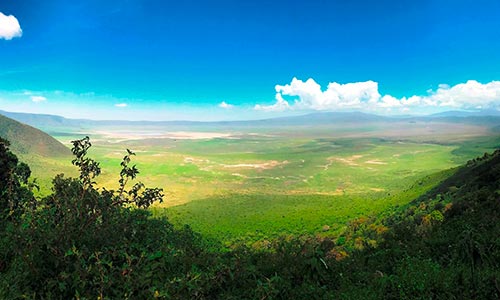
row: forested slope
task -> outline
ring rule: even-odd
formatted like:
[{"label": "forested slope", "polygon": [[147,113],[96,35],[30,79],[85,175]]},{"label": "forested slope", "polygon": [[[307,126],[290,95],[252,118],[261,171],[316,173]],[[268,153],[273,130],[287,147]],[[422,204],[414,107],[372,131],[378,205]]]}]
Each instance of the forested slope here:
[{"label": "forested slope", "polygon": [[134,153],[126,152],[122,164],[119,189],[115,191],[95,188],[94,182],[100,171],[99,164],[86,156],[90,143],[85,139],[73,142],[74,164],[80,171],[80,178],[74,179],[56,176],[52,195],[36,200],[30,192],[27,170],[8,149],[8,144],[0,139],[0,254],[0,298],[7,299],[395,299],[498,299],[500,275],[500,151],[470,161],[432,190],[406,206],[397,208],[380,216],[368,216],[351,221],[344,233],[334,240],[315,236],[287,236],[263,243],[260,247],[236,246],[229,250],[206,240],[188,228],[176,229],[165,219],[152,219],[146,208],[153,202],[162,198],[162,190],[145,188],[140,183],[129,187],[126,183],[139,173],[130,161]]},{"label": "forested slope", "polygon": [[[430,299],[436,298],[447,299],[499,299],[500,292],[500,149],[491,155],[486,154],[482,157],[469,161],[465,166],[458,168],[454,174],[429,192],[398,211],[389,213],[382,217],[369,221],[364,224],[357,223],[346,233],[352,237],[365,240],[373,238],[380,242],[377,248],[366,247],[362,250],[356,251],[346,261],[350,279],[346,285],[344,293],[353,298],[360,297],[394,299],[407,298]],[[384,233],[377,236],[376,229],[384,228]]]}]

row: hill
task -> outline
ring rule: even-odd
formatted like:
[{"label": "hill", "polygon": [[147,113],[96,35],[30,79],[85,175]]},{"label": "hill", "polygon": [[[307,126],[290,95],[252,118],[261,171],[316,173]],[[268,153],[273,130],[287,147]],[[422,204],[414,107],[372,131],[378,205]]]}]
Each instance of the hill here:
[{"label": "hill", "polygon": [[492,109],[490,110],[469,111],[447,111],[430,115],[430,117],[462,117],[481,116],[496,116],[496,117],[500,116],[500,111]]},{"label": "hill", "polygon": [[229,121],[214,121],[210,122],[196,121],[143,121],[109,120],[71,119],[55,115],[12,112],[0,111],[0,113],[10,118],[37,128],[54,130],[57,128],[71,128],[75,129],[100,126],[146,126],[181,127],[187,128],[194,127],[199,128],[203,127],[232,128],[253,128],[289,126],[309,126],[328,125],[333,126],[341,124],[395,123],[400,122],[438,122],[453,123],[484,124],[490,127],[500,125],[500,114],[496,112],[485,111],[472,113],[451,111],[427,116],[413,116],[409,115],[401,116],[384,116],[359,112],[315,112],[301,115],[263,119],[253,120]]},{"label": "hill", "polygon": [[318,112],[294,116],[272,118],[253,120],[229,121],[214,121],[210,122],[177,120],[173,121],[138,121],[116,120],[100,120],[78,119],[71,119],[56,115],[13,112],[0,111],[1,114],[18,121],[38,128],[49,127],[71,127],[94,126],[129,126],[134,125],[138,126],[145,125],[170,126],[232,126],[251,127],[291,125],[318,125],[358,122],[372,122],[392,120],[393,118],[358,112]]},{"label": "hill", "polygon": [[13,152],[19,155],[31,155],[36,154],[45,157],[57,157],[68,156],[70,153],[69,149],[49,135],[36,128],[26,125],[2,115],[0,115],[0,137],[1,137],[10,141]]},{"label": "hill", "polygon": [[[349,269],[344,272],[354,272],[345,287],[345,298],[362,299],[499,299],[500,292],[500,149],[492,153],[469,161],[466,165],[456,169],[454,174],[429,191],[398,211],[386,212],[385,216],[370,220],[365,218],[353,221],[343,237],[351,242],[351,246],[357,250],[352,257],[346,260]],[[364,281],[356,281],[365,276]]]}]

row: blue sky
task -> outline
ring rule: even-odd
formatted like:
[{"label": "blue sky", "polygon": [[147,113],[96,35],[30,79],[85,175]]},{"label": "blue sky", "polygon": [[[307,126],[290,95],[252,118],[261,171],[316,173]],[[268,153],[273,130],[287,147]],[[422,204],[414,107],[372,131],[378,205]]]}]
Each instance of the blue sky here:
[{"label": "blue sky", "polygon": [[[99,119],[206,120],[259,118],[319,111],[358,110],[385,114],[427,113],[455,109],[499,109],[500,102],[500,0],[455,1],[383,1],[163,1],[141,0],[106,1],[21,0],[0,2],[0,109]],[[17,19],[20,29],[16,30],[10,15]]]}]

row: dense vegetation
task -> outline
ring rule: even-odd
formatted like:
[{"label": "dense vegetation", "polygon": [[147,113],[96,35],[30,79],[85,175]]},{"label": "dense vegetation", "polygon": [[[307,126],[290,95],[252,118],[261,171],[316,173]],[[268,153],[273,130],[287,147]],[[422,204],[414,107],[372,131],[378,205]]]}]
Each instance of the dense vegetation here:
[{"label": "dense vegetation", "polygon": [[31,190],[36,187],[29,179],[30,169],[13,155],[4,139],[0,141],[0,299],[302,299],[498,299],[500,295],[500,151],[472,160],[430,191],[407,205],[388,211],[383,215],[358,218],[349,222],[347,228],[334,239],[308,235],[284,236],[271,240],[263,240],[250,246],[234,245],[232,249],[225,249],[215,242],[209,242],[188,228],[176,229],[164,218],[152,218],[146,207],[162,198],[162,190],[146,188],[138,182],[129,188],[128,184],[139,172],[130,162],[134,153],[127,151],[122,161],[117,190],[98,189],[94,181],[101,171],[99,164],[86,156],[90,145],[88,139],[73,141],[74,165],[79,168],[79,178],[66,178],[62,174],[53,179],[52,194],[36,200]]}]

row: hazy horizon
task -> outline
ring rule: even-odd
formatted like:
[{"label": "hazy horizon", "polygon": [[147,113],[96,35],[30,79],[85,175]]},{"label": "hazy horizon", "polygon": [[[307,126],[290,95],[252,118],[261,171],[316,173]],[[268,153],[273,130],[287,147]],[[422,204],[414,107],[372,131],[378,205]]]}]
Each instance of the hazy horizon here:
[{"label": "hazy horizon", "polygon": [[39,116],[61,117],[68,120],[82,120],[100,122],[142,122],[156,122],[160,123],[165,122],[194,122],[206,123],[229,122],[246,122],[279,119],[283,118],[304,117],[309,115],[322,114],[326,114],[330,113],[335,114],[351,114],[356,113],[375,116],[391,118],[408,118],[429,117],[443,115],[447,115],[456,116],[462,114],[473,116],[500,116],[500,110],[447,110],[436,113],[406,114],[384,114],[354,110],[350,111],[300,111],[289,114],[279,115],[271,115],[260,117],[241,119],[212,119],[208,120],[188,119],[159,119],[155,120],[141,119],[114,119],[98,118],[70,117],[62,115],[47,113],[35,113],[20,111],[8,111],[0,109],[0,114],[4,112],[8,114],[23,114]]}]

